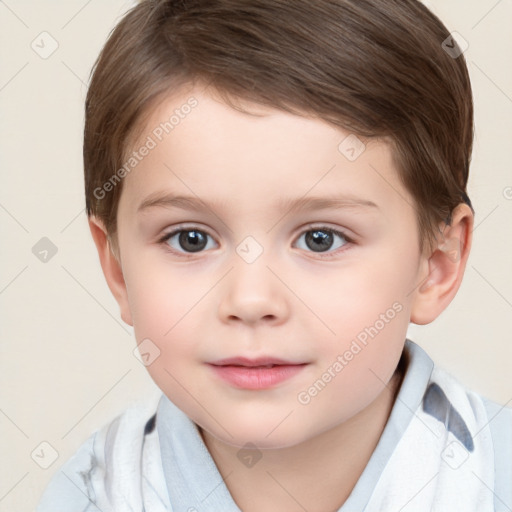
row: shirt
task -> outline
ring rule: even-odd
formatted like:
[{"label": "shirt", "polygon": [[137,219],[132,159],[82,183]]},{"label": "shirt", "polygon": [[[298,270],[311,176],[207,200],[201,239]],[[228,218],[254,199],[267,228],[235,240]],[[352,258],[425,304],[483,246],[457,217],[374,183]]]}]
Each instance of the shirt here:
[{"label": "shirt", "polygon": [[[445,371],[435,365],[425,351],[407,338],[400,362],[404,370],[404,375],[391,412],[375,450],[350,495],[337,512],[377,511],[382,512],[460,511],[465,512],[503,512],[512,510],[512,409],[501,406],[465,388]],[[163,394],[146,403],[136,404],[92,435],[54,476],[44,493],[36,512],[54,512],[64,509],[68,512],[116,511],[181,512],[240,512],[221,476],[195,424]]]}]

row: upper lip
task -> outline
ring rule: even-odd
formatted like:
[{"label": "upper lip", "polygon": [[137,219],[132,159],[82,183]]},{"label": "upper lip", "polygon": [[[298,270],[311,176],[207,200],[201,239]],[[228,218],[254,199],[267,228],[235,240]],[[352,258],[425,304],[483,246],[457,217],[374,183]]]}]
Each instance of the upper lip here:
[{"label": "upper lip", "polygon": [[273,357],[261,357],[252,359],[244,357],[235,357],[218,360],[210,363],[210,364],[218,366],[236,366],[255,367],[259,366],[280,365],[296,365],[307,364],[305,363],[296,362],[288,361],[284,360]]}]

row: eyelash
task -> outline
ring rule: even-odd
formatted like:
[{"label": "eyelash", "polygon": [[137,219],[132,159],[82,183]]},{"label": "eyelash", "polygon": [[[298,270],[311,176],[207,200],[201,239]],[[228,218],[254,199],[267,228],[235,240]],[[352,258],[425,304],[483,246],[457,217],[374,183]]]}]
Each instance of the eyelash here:
[{"label": "eyelash", "polygon": [[[336,257],[340,253],[348,249],[347,245],[349,246],[354,244],[354,240],[348,236],[342,231],[325,226],[314,226],[301,232],[297,240],[306,233],[313,231],[324,231],[338,236],[344,239],[346,244],[332,252],[325,253],[316,253],[312,251],[307,251],[313,253],[324,259],[328,259]],[[160,244],[164,245],[165,250],[179,257],[188,258],[192,257],[195,254],[199,254],[203,251],[196,253],[185,253],[177,251],[171,248],[170,247],[167,242],[174,236],[179,233],[189,231],[198,231],[205,234],[210,237],[214,238],[206,231],[193,226],[178,226],[177,228],[161,237],[157,242]]]}]

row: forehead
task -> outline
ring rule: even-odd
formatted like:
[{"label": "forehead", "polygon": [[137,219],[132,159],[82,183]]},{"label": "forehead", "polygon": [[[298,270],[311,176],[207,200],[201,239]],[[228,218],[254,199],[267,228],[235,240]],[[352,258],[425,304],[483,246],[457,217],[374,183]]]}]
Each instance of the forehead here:
[{"label": "forehead", "polygon": [[151,147],[126,176],[121,201],[136,209],[149,198],[168,193],[191,196],[208,203],[231,205],[240,211],[247,207],[266,209],[272,208],[271,201],[280,209],[294,199],[310,196],[323,197],[339,195],[355,197],[382,206],[402,208],[413,202],[398,178],[389,143],[384,140],[364,140],[345,130],[320,120],[296,115],[264,106],[240,102],[243,112],[229,106],[214,92],[198,87],[187,87],[167,96],[149,112],[136,143],[131,145],[131,151],[137,151],[145,145]]}]

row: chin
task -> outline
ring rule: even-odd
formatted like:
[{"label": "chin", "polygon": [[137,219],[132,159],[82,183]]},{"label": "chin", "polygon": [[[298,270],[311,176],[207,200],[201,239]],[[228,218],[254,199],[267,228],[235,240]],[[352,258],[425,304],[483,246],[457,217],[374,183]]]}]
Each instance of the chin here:
[{"label": "chin", "polygon": [[231,436],[224,430],[217,425],[208,424],[205,428],[198,424],[202,430],[206,430],[209,434],[224,443],[237,448],[247,448],[248,442],[253,449],[282,449],[297,445],[308,440],[308,439],[316,434],[312,432],[309,432],[304,424],[300,425],[301,426],[290,424],[286,426],[284,424],[278,425],[282,419],[274,421],[259,421],[249,426],[246,421],[235,425],[232,421],[224,426]]}]

